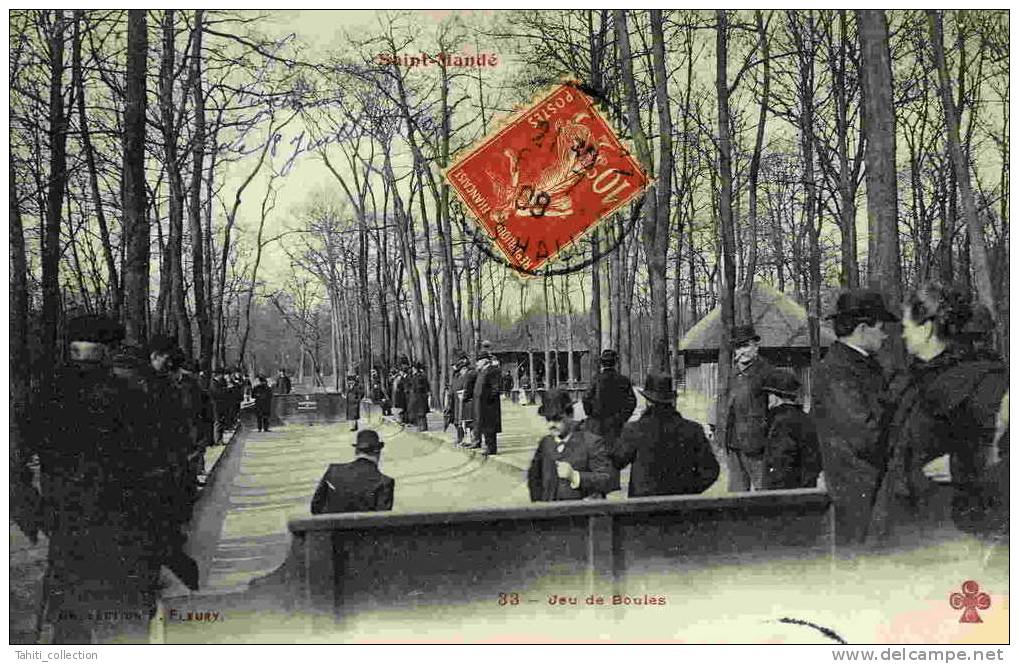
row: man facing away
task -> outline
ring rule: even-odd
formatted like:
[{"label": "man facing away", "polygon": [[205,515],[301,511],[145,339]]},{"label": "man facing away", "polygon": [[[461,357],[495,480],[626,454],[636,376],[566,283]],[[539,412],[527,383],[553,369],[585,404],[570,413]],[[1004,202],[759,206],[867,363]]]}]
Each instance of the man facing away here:
[{"label": "man facing away", "polygon": [[762,387],[769,395],[769,425],[765,459],[764,489],[783,489],[810,488],[815,486],[822,467],[816,431],[812,418],[803,411],[799,397],[800,381],[789,371],[777,369],[765,379]]},{"label": "man facing away", "polygon": [[381,473],[378,466],[384,443],[373,429],[365,429],[358,432],[354,443],[355,461],[343,464],[330,464],[318,485],[311,502],[311,513],[318,514],[371,511],[388,511],[392,509],[394,496],[395,480]]},{"label": "man facing away", "polygon": [[266,377],[260,375],[258,378],[258,383],[252,390],[252,396],[255,402],[255,412],[257,420],[258,431],[269,432],[273,393],[268,384]]},{"label": "man facing away", "polygon": [[626,424],[612,453],[613,462],[617,471],[632,463],[628,492],[629,497],[692,494],[701,493],[715,482],[719,474],[719,465],[700,425],[684,418],[675,408],[676,395],[670,376],[652,372],[647,378],[642,394],[648,401],[648,407],[637,421]]},{"label": "man facing away", "polygon": [[734,350],[734,364],[729,383],[728,401],[723,415],[726,419],[724,447],[726,454],[729,477],[728,489],[731,493],[763,489],[764,455],[767,432],[767,419],[768,397],[761,387],[764,379],[774,368],[767,360],[759,356],[759,337],[751,324],[734,327],[732,338],[732,346]]},{"label": "man facing away", "polygon": [[835,505],[836,544],[860,543],[865,536],[874,495],[884,464],[885,451],[882,446],[881,434],[886,383],[882,368],[874,357],[887,336],[883,324],[898,318],[888,311],[879,292],[866,289],[855,289],[839,295],[832,319],[837,340],[814,370],[816,384],[812,411],[821,449],[825,485]]}]

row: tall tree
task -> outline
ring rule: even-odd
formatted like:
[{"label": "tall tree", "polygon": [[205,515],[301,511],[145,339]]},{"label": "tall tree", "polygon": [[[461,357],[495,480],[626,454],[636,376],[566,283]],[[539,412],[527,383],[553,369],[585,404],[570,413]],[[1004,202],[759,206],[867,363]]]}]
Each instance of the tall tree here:
[{"label": "tall tree", "polygon": [[148,48],[146,10],[128,10],[127,58],[123,145],[124,152],[123,169],[122,203],[126,249],[124,276],[124,313],[127,343],[142,347],[147,343],[149,268],[149,224],[146,212],[145,167],[146,61]]},{"label": "tall tree", "polygon": [[192,275],[195,304],[195,315],[199,330],[199,367],[210,377],[214,332],[210,316],[210,300],[207,296],[206,275],[206,259],[202,221],[202,181],[204,166],[206,133],[205,100],[202,81],[202,40],[204,17],[204,10],[195,10],[194,20],[190,78],[194,105],[194,135],[192,141],[192,165],[188,211],[190,224],[192,257]]},{"label": "tall tree", "polygon": [[734,321],[734,298],[736,277],[732,190],[732,143],[730,126],[729,93],[727,68],[728,48],[728,19],[725,10],[716,10],[716,80],[717,100],[719,183],[719,213],[722,253],[722,285],[720,289],[721,329],[718,360],[718,398],[716,406],[716,428],[720,440],[725,440],[727,422],[724,407],[728,398],[728,385],[732,361],[731,334]]},{"label": "tall tree", "polygon": [[936,10],[927,10],[930,41],[933,49],[935,64],[938,72],[939,88],[948,134],[948,146],[954,173],[958,184],[960,197],[969,235],[970,255],[977,293],[981,303],[996,317],[996,305],[983,230],[977,213],[970,175],[969,159],[963,152],[960,137],[958,112],[953,96],[952,85],[945,60],[942,14]]},{"label": "tall tree", "polygon": [[[63,99],[64,47],[66,23],[63,10],[55,10],[48,42],[49,52],[49,178],[46,196],[45,228],[42,251],[43,331],[44,348],[55,351],[57,347],[57,332],[60,309],[59,266],[61,251],[60,231],[62,220],[63,201],[67,184],[66,157],[67,123]],[[47,358],[55,357],[52,352],[45,352],[43,356]]]},{"label": "tall tree", "polygon": [[896,307],[902,301],[902,284],[897,217],[898,210],[895,167],[896,121],[893,103],[891,59],[887,18],[883,10],[857,10],[857,19],[861,53],[860,73],[864,111],[863,126],[866,143],[866,176],[869,240],[868,284],[884,293],[890,307]]}]

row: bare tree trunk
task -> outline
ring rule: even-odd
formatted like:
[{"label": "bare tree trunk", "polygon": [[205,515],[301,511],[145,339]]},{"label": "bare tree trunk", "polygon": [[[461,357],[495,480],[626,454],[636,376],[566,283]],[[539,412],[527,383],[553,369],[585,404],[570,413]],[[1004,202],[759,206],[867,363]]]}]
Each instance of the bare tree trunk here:
[{"label": "bare tree trunk", "polygon": [[162,30],[163,44],[159,77],[159,103],[164,146],[164,160],[169,191],[168,203],[169,221],[169,231],[167,243],[168,274],[160,274],[160,279],[168,278],[170,282],[169,308],[174,324],[168,326],[170,330],[175,330],[179,345],[189,356],[192,351],[190,323],[185,310],[182,260],[184,192],[177,147],[178,128],[176,127],[173,94],[175,67],[175,12],[167,9],[164,13]]},{"label": "bare tree trunk", "polygon": [[880,290],[887,299],[887,305],[894,309],[902,301],[900,257],[897,218],[897,198],[895,164],[895,114],[893,106],[891,62],[887,20],[883,10],[857,10],[861,51],[861,82],[864,110],[864,128],[866,144],[866,174],[869,229],[869,251],[868,282],[871,287]]},{"label": "bare tree trunk", "polygon": [[724,441],[726,433],[725,407],[728,397],[732,358],[731,337],[734,320],[734,294],[736,277],[734,247],[735,243],[732,213],[732,166],[728,84],[727,79],[728,36],[728,22],[725,10],[716,10],[716,85],[718,102],[720,202],[719,207],[723,270],[723,282],[721,290],[721,330],[718,359],[718,393],[716,407],[716,428],[718,439]]},{"label": "bare tree trunk", "polygon": [[113,253],[108,226],[99,186],[99,182],[94,150],[91,139],[86,108],[81,55],[81,26],[85,19],[83,10],[74,10],[74,34],[72,64],[72,78],[74,84],[82,146],[88,172],[95,214],[99,228],[104,260],[106,264],[112,314],[115,318],[119,318],[121,309],[122,292],[115,258]]},{"label": "bare tree trunk", "polygon": [[961,201],[969,235],[971,259],[978,297],[981,303],[997,318],[997,312],[985,240],[976,207],[970,177],[970,171],[967,157],[963,153],[960,139],[958,111],[954,101],[944,53],[942,16],[937,10],[928,10],[927,14],[931,43],[933,48],[935,63],[938,71],[939,87],[948,133],[948,146],[954,170],[959,187]]},{"label": "bare tree trunk", "polygon": [[[10,268],[9,290],[10,296],[9,325],[10,334],[9,367],[10,374],[9,459],[12,473],[20,469],[27,451],[23,449],[24,423],[31,392],[30,372],[28,286],[27,282],[28,268],[22,221],[18,197],[13,150],[9,155],[9,214]],[[12,474],[10,478],[12,491],[14,491],[16,476]]]},{"label": "bare tree trunk", "polygon": [[[654,339],[655,357],[654,364],[657,370],[664,372],[670,371],[668,356],[668,306],[665,269],[665,252],[671,196],[671,118],[668,99],[661,11],[652,12],[652,36],[654,45],[656,97],[662,131],[661,157],[669,162],[659,164],[666,177],[659,178],[656,196],[645,197],[645,204],[642,239],[648,262],[648,274],[652,303],[652,335]],[[647,139],[640,117],[626,15],[625,10],[614,10],[614,22],[619,52],[622,82],[626,96],[628,124],[639,160],[649,172],[653,172],[653,164]],[[659,210],[659,203],[665,204],[664,210]]]},{"label": "bare tree trunk", "polygon": [[834,80],[834,88],[836,104],[837,153],[839,164],[840,222],[842,238],[842,277],[841,281],[847,288],[858,288],[860,283],[859,266],[856,247],[856,214],[855,195],[856,191],[855,176],[851,171],[848,150],[848,105],[846,97],[846,88],[848,84],[846,75],[847,37],[847,10],[839,10],[839,33],[840,37],[838,57]]},{"label": "bare tree trunk", "polygon": [[191,70],[191,77],[195,120],[195,133],[192,146],[192,168],[190,188],[189,211],[192,257],[192,274],[195,303],[195,314],[199,330],[199,366],[206,376],[211,376],[213,331],[209,308],[211,302],[207,295],[207,265],[203,234],[201,196],[206,134],[205,102],[202,84],[202,41],[204,10],[195,10]]},{"label": "bare tree trunk", "polygon": [[127,246],[124,276],[124,314],[127,344],[145,347],[147,337],[148,290],[149,284],[149,223],[146,215],[145,160],[146,62],[148,45],[145,10],[128,10],[128,23],[126,90],[124,121],[123,213],[125,242]]},{"label": "bare tree trunk", "polygon": [[43,300],[42,337],[43,359],[49,361],[56,357],[58,320],[60,313],[59,266],[61,251],[60,234],[63,200],[67,180],[66,157],[67,121],[64,110],[63,90],[65,19],[63,10],[55,10],[51,34],[49,38],[49,151],[49,180],[46,192],[46,207],[44,232],[42,244],[42,288]]}]

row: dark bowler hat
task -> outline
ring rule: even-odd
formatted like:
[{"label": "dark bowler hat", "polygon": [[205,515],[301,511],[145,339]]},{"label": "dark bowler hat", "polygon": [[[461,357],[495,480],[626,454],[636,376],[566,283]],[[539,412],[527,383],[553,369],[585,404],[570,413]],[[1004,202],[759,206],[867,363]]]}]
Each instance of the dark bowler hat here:
[{"label": "dark bowler hat", "polygon": [[801,383],[791,372],[781,369],[775,369],[765,376],[762,386],[763,391],[770,392],[782,397],[791,398],[798,398]]},{"label": "dark bowler hat", "polygon": [[492,350],[492,345],[490,341],[486,340],[481,342],[480,351],[477,357],[481,358],[486,357],[490,357],[493,355]]},{"label": "dark bowler hat", "polygon": [[382,450],[384,446],[383,442],[376,431],[370,429],[366,429],[358,432],[356,440],[353,444],[357,452],[363,452],[372,454],[376,454]]},{"label": "dark bowler hat", "polygon": [[604,349],[600,355],[600,362],[601,366],[608,367],[615,366],[618,360],[618,352],[612,349]]},{"label": "dark bowler hat", "polygon": [[753,325],[740,325],[733,328],[732,341],[732,348],[738,348],[752,341],[760,341],[761,337],[757,334]]},{"label": "dark bowler hat", "polygon": [[671,376],[664,374],[651,371],[648,375],[641,393],[650,401],[658,403],[664,403],[675,404],[676,394],[674,390]]},{"label": "dark bowler hat", "polygon": [[837,300],[835,312],[826,318],[847,317],[872,318],[880,321],[893,322],[900,319],[886,308],[883,297],[880,292],[874,290],[861,288],[849,290],[840,294]]},{"label": "dark bowler hat", "polygon": [[83,341],[106,344],[116,343],[124,338],[124,328],[120,323],[106,316],[90,314],[76,317],[69,320],[67,326],[67,338],[68,342]]},{"label": "dark bowler hat", "polygon": [[538,410],[538,414],[549,420],[557,420],[567,415],[572,415],[573,411],[573,402],[568,392],[554,387],[544,394],[541,405]]}]

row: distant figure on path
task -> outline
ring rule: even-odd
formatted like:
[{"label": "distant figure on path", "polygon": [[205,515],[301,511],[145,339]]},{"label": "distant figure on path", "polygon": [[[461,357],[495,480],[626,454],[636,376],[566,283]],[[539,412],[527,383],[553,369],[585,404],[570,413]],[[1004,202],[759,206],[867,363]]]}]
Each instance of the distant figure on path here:
[{"label": "distant figure on path", "polygon": [[392,509],[394,496],[395,480],[381,473],[378,466],[384,443],[373,429],[358,431],[355,443],[355,460],[345,464],[331,464],[320,481],[311,502],[311,514],[375,511],[388,511]]},{"label": "distant figure on path", "polygon": [[292,389],[292,384],[291,380],[284,369],[280,368],[278,373],[274,388],[275,393],[281,395],[291,394]]},{"label": "distant figure on path", "polygon": [[430,385],[422,362],[415,362],[411,372],[405,382],[407,403],[407,423],[418,427],[419,431],[428,431],[427,414],[430,410],[429,403]]},{"label": "distant figure on path", "polygon": [[650,403],[638,420],[626,424],[612,454],[618,483],[618,471],[632,463],[628,492],[629,497],[689,494],[698,494],[709,488],[719,478],[719,465],[700,425],[684,418],[675,408],[676,395],[670,376],[651,372],[647,377],[642,394]]},{"label": "distant figure on path", "polygon": [[356,431],[358,427],[358,421],[360,418],[360,411],[361,401],[364,397],[364,390],[358,377],[355,373],[351,372],[347,376],[344,396],[346,409],[346,418],[351,421],[350,431]]},{"label": "distant figure on path", "polygon": [[269,432],[271,412],[271,406],[273,393],[269,386],[265,376],[258,376],[258,383],[252,390],[252,396],[255,402],[255,412],[257,421],[258,431]]}]

